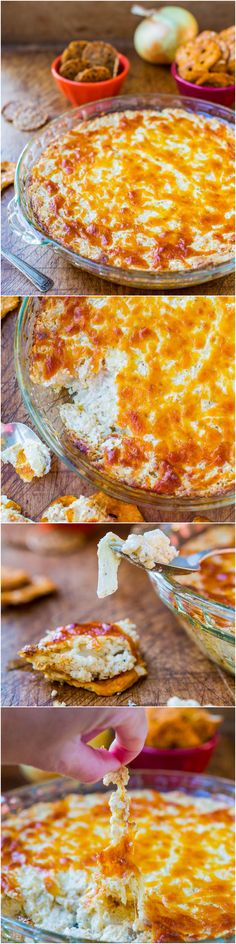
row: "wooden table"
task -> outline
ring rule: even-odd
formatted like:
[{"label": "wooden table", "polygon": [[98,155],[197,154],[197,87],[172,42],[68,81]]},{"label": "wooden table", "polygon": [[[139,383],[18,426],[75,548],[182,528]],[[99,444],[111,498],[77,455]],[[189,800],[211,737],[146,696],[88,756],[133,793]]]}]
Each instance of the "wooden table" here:
[{"label": "wooden table", "polygon": [[[39,640],[47,629],[77,621],[85,622],[97,619],[108,622],[129,618],[136,623],[141,641],[141,647],[148,669],[148,677],[120,695],[102,699],[102,704],[123,705],[164,705],[173,694],[185,698],[195,698],[200,704],[225,705],[234,705],[234,686],[232,677],[210,662],[190,640],[176,619],[155,594],[147,576],[134,568],[124,561],[121,568],[119,589],[116,594],[102,601],[96,596],[97,574],[96,542],[102,526],[98,526],[96,536],[73,554],[62,555],[34,553],[22,547],[9,546],[7,542],[14,536],[20,542],[23,538],[23,526],[6,525],[3,529],[3,565],[25,569],[30,575],[45,574],[55,580],[59,593],[26,606],[6,608],[3,615],[2,630],[2,667],[3,673],[2,706],[42,706],[52,704],[51,691],[57,689],[57,699],[67,705],[99,705],[99,698],[90,692],[57,683],[45,681],[39,673],[17,669],[7,671],[8,661],[15,658],[20,647]],[[117,530],[123,537],[127,530],[122,526]]]},{"label": "wooden table", "polygon": [[[45,104],[51,119],[71,108],[65,98],[58,93],[50,73],[51,62],[61,50],[60,46],[50,48],[12,47],[5,50],[2,63],[3,70],[2,93],[2,104],[18,97],[27,102],[29,97],[38,98]],[[75,293],[84,294],[128,294],[128,288],[92,276],[75,268],[61,256],[46,247],[34,247],[27,245],[10,231],[7,219],[7,208],[9,201],[13,196],[13,186],[4,191],[2,199],[2,245],[33,265],[52,278],[54,282],[53,294]],[[132,44],[120,39],[119,44],[131,60],[131,69],[124,87],[124,94],[164,92],[175,93],[176,87],[168,67],[158,67],[147,63],[140,59],[135,52]],[[17,161],[23,148],[33,134],[19,131],[3,119],[2,139],[3,143],[3,159]],[[30,285],[28,280],[3,259],[2,268],[2,294],[38,294]],[[234,294],[234,276],[230,275],[225,278],[182,290],[183,294]],[[225,22],[223,13],[220,9],[219,30]],[[138,289],[134,289],[132,294],[152,294]],[[214,6],[219,8],[225,6],[219,3]],[[217,30],[217,24],[214,11],[214,23]],[[99,4],[110,8],[112,4]],[[198,8],[202,5],[196,4]]]},{"label": "wooden table", "polygon": [[[61,495],[71,494],[77,497],[81,494],[87,495],[92,494],[94,488],[89,485],[76,473],[71,472],[64,463],[54,455],[50,473],[39,480],[35,479],[30,483],[23,483],[10,464],[2,466],[2,492],[21,506],[24,514],[34,520],[40,520],[43,512],[54,499]],[[16,313],[11,312],[5,318],[2,324],[2,418],[4,422],[13,421],[24,422],[37,431],[23,403],[15,374],[13,349],[16,320]],[[145,521],[190,521],[194,518],[195,512],[189,513],[188,509],[180,514],[173,502],[169,507],[159,512],[151,506],[140,506]],[[207,512],[207,519],[214,521],[234,521],[234,506],[231,506]]]}]

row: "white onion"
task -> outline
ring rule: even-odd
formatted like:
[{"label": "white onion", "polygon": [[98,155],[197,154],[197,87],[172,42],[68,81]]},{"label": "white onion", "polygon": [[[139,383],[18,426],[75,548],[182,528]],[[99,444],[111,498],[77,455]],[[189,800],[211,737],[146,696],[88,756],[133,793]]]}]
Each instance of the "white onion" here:
[{"label": "white onion", "polygon": [[178,46],[190,40],[195,38],[199,30],[198,24],[194,16],[184,8],[176,6],[166,6],[160,8],[157,12],[158,17],[163,17],[165,20],[170,22],[173,26],[175,25],[178,32]]},{"label": "white onion", "polygon": [[196,36],[198,29],[198,25],[194,17],[187,11],[181,7],[164,7],[157,11],[150,11],[151,15],[144,19],[138,26],[134,35],[134,45],[137,52],[143,59],[151,63],[158,64],[171,64],[174,60],[176,51],[179,45]]}]

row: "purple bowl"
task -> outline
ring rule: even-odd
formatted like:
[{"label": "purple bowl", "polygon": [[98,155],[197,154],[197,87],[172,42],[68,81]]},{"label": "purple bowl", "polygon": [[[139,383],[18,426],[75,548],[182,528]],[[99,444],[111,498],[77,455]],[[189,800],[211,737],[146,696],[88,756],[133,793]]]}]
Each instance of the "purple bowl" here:
[{"label": "purple bowl", "polygon": [[209,762],[213,752],[219,741],[219,734],[217,733],[208,741],[194,748],[159,749],[150,747],[144,747],[141,752],[128,766],[140,770],[161,770],[159,769],[186,771],[200,773],[205,770]]},{"label": "purple bowl", "polygon": [[176,64],[172,62],[171,71],[172,75],[177,85],[179,92],[184,95],[198,99],[215,103],[227,107],[231,106],[234,102],[235,96],[235,84],[224,88],[218,88],[211,86],[197,86],[195,84],[185,80],[179,76],[177,69]]}]

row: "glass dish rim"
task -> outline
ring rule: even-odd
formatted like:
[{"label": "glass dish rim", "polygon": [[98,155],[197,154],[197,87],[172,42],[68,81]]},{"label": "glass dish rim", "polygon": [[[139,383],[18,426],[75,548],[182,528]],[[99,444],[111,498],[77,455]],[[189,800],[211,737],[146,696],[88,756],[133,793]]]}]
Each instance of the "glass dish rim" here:
[{"label": "glass dish rim", "polygon": [[203,604],[206,610],[212,612],[216,615],[225,617],[226,615],[234,621],[235,615],[235,608],[223,603],[221,604],[210,600],[206,600],[201,594],[191,590],[191,588],[178,585],[172,577],[168,577],[162,573],[153,573],[153,575],[151,570],[148,574],[150,579],[158,581],[159,580],[170,589],[175,592],[176,596],[184,597],[199,604],[199,600]]},{"label": "glass dish rim", "polygon": [[[168,771],[163,770],[157,771],[131,771],[129,781],[144,780],[143,786],[139,785],[138,789],[145,789],[145,781],[148,777],[157,780],[162,778],[171,784],[175,776],[180,777],[186,787],[186,792],[190,780],[194,791],[194,783],[198,789],[205,788],[205,792],[214,797],[214,786],[219,787],[219,796],[221,790],[231,805],[235,805],[235,785],[232,779],[180,771]],[[30,795],[30,803],[37,802],[38,793],[40,801],[45,802],[40,795],[40,791],[51,792],[60,796],[75,791],[85,795],[91,792],[109,792],[109,788],[104,787],[103,783],[83,785],[69,778],[64,778],[42,781],[40,783],[27,785],[3,793],[3,803],[15,797],[20,799],[25,794]],[[27,926],[20,918],[9,918],[2,913],[1,917],[3,929],[6,918],[9,929],[15,930],[18,934],[25,931]],[[64,935],[58,936],[58,942],[69,944],[69,939]],[[32,934],[32,940],[35,931],[37,935],[37,929],[30,926],[26,929]],[[46,941],[46,935],[52,933],[39,928]],[[233,942],[234,938],[230,935],[225,937],[225,941]],[[213,944],[213,939],[209,940],[201,941],[201,944]],[[215,943],[223,944],[222,938],[215,938]],[[86,944],[86,942],[77,940],[77,944]],[[8,815],[14,814],[14,810],[10,809]],[[156,789],[149,786],[147,789]],[[34,940],[39,940],[38,935]]]},{"label": "glass dish rim", "polygon": [[[50,431],[46,422],[36,405],[32,401],[32,394],[26,390],[22,368],[22,347],[24,343],[23,332],[26,321],[30,320],[30,308],[35,302],[35,296],[26,295],[22,300],[16,322],[14,338],[14,356],[16,375],[23,401],[30,416],[38,431],[49,447],[72,471],[77,473],[80,477],[117,500],[125,502],[144,506],[149,505],[158,510],[168,510],[172,506],[173,514],[180,512],[196,512],[203,509],[211,511],[215,509],[234,506],[235,496],[235,485],[217,495],[193,497],[187,496],[160,496],[155,491],[130,486],[95,468],[85,454],[78,450],[78,467],[64,451],[69,448],[69,444],[64,447]],[[27,367],[27,374],[31,391],[36,385],[32,384]]]},{"label": "glass dish rim", "polygon": [[[168,288],[184,287],[203,283],[228,274],[234,271],[235,259],[232,255],[221,262],[209,264],[204,264],[200,268],[171,272],[153,273],[148,270],[125,269],[97,262],[64,247],[62,243],[46,235],[37,223],[29,218],[29,208],[22,207],[21,194],[21,182],[20,175],[33,143],[40,140],[46,131],[54,130],[60,122],[70,122],[70,127],[74,127],[74,121],[85,120],[111,112],[122,111],[131,106],[138,108],[159,107],[181,107],[195,113],[199,111],[212,117],[224,120],[230,125],[234,125],[234,113],[230,108],[203,100],[181,95],[177,93],[170,93],[134,94],[115,96],[82,105],[62,113],[46,125],[37,136],[31,138],[22,151],[18,160],[15,175],[15,183],[16,201],[26,225],[35,232],[42,245],[50,245],[58,252],[62,252],[76,265],[99,277],[122,284],[151,288]],[[28,187],[27,182],[24,178],[24,186]]]},{"label": "glass dish rim", "polygon": [[[226,616],[235,623],[235,608],[227,604],[219,603],[212,600],[208,600],[194,589],[181,585],[176,582],[174,577],[168,576],[163,573],[153,573],[149,570],[148,575],[151,582],[160,580],[164,585],[178,596],[182,597],[193,602],[204,604],[204,610],[217,616],[225,618]],[[233,645],[235,641],[233,635],[227,632],[227,628],[217,628],[217,635],[221,634],[224,638],[228,636]],[[235,552],[235,548],[216,547],[216,553],[227,550]],[[184,548],[192,538],[189,537],[185,538],[180,548]],[[213,527],[217,527],[217,522],[209,522],[209,528]],[[210,632],[214,632],[214,627],[209,627]],[[220,527],[221,523],[219,521],[218,526]],[[232,522],[232,526],[235,527],[235,526]]]}]

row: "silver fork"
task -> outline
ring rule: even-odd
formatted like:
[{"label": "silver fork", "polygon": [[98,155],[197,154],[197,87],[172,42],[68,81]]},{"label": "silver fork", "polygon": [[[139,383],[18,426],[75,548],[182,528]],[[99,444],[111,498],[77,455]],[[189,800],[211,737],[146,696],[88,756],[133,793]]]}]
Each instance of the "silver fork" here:
[{"label": "silver fork", "polygon": [[174,559],[174,561],[167,564],[158,563],[157,562],[153,568],[147,568],[144,564],[140,562],[132,555],[125,554],[122,549],[122,544],[115,543],[111,545],[111,549],[116,551],[120,555],[131,563],[149,573],[162,573],[166,574],[171,573],[172,575],[185,574],[198,571],[202,560],[216,552],[216,549],[210,549],[192,554],[184,557],[182,555]]},{"label": "silver fork", "polygon": [[8,261],[16,268],[22,273],[26,275],[26,276],[39,291],[44,293],[48,291],[53,288],[54,283],[52,279],[46,276],[37,269],[17,256],[13,253],[2,248],[1,253],[2,257]]}]

